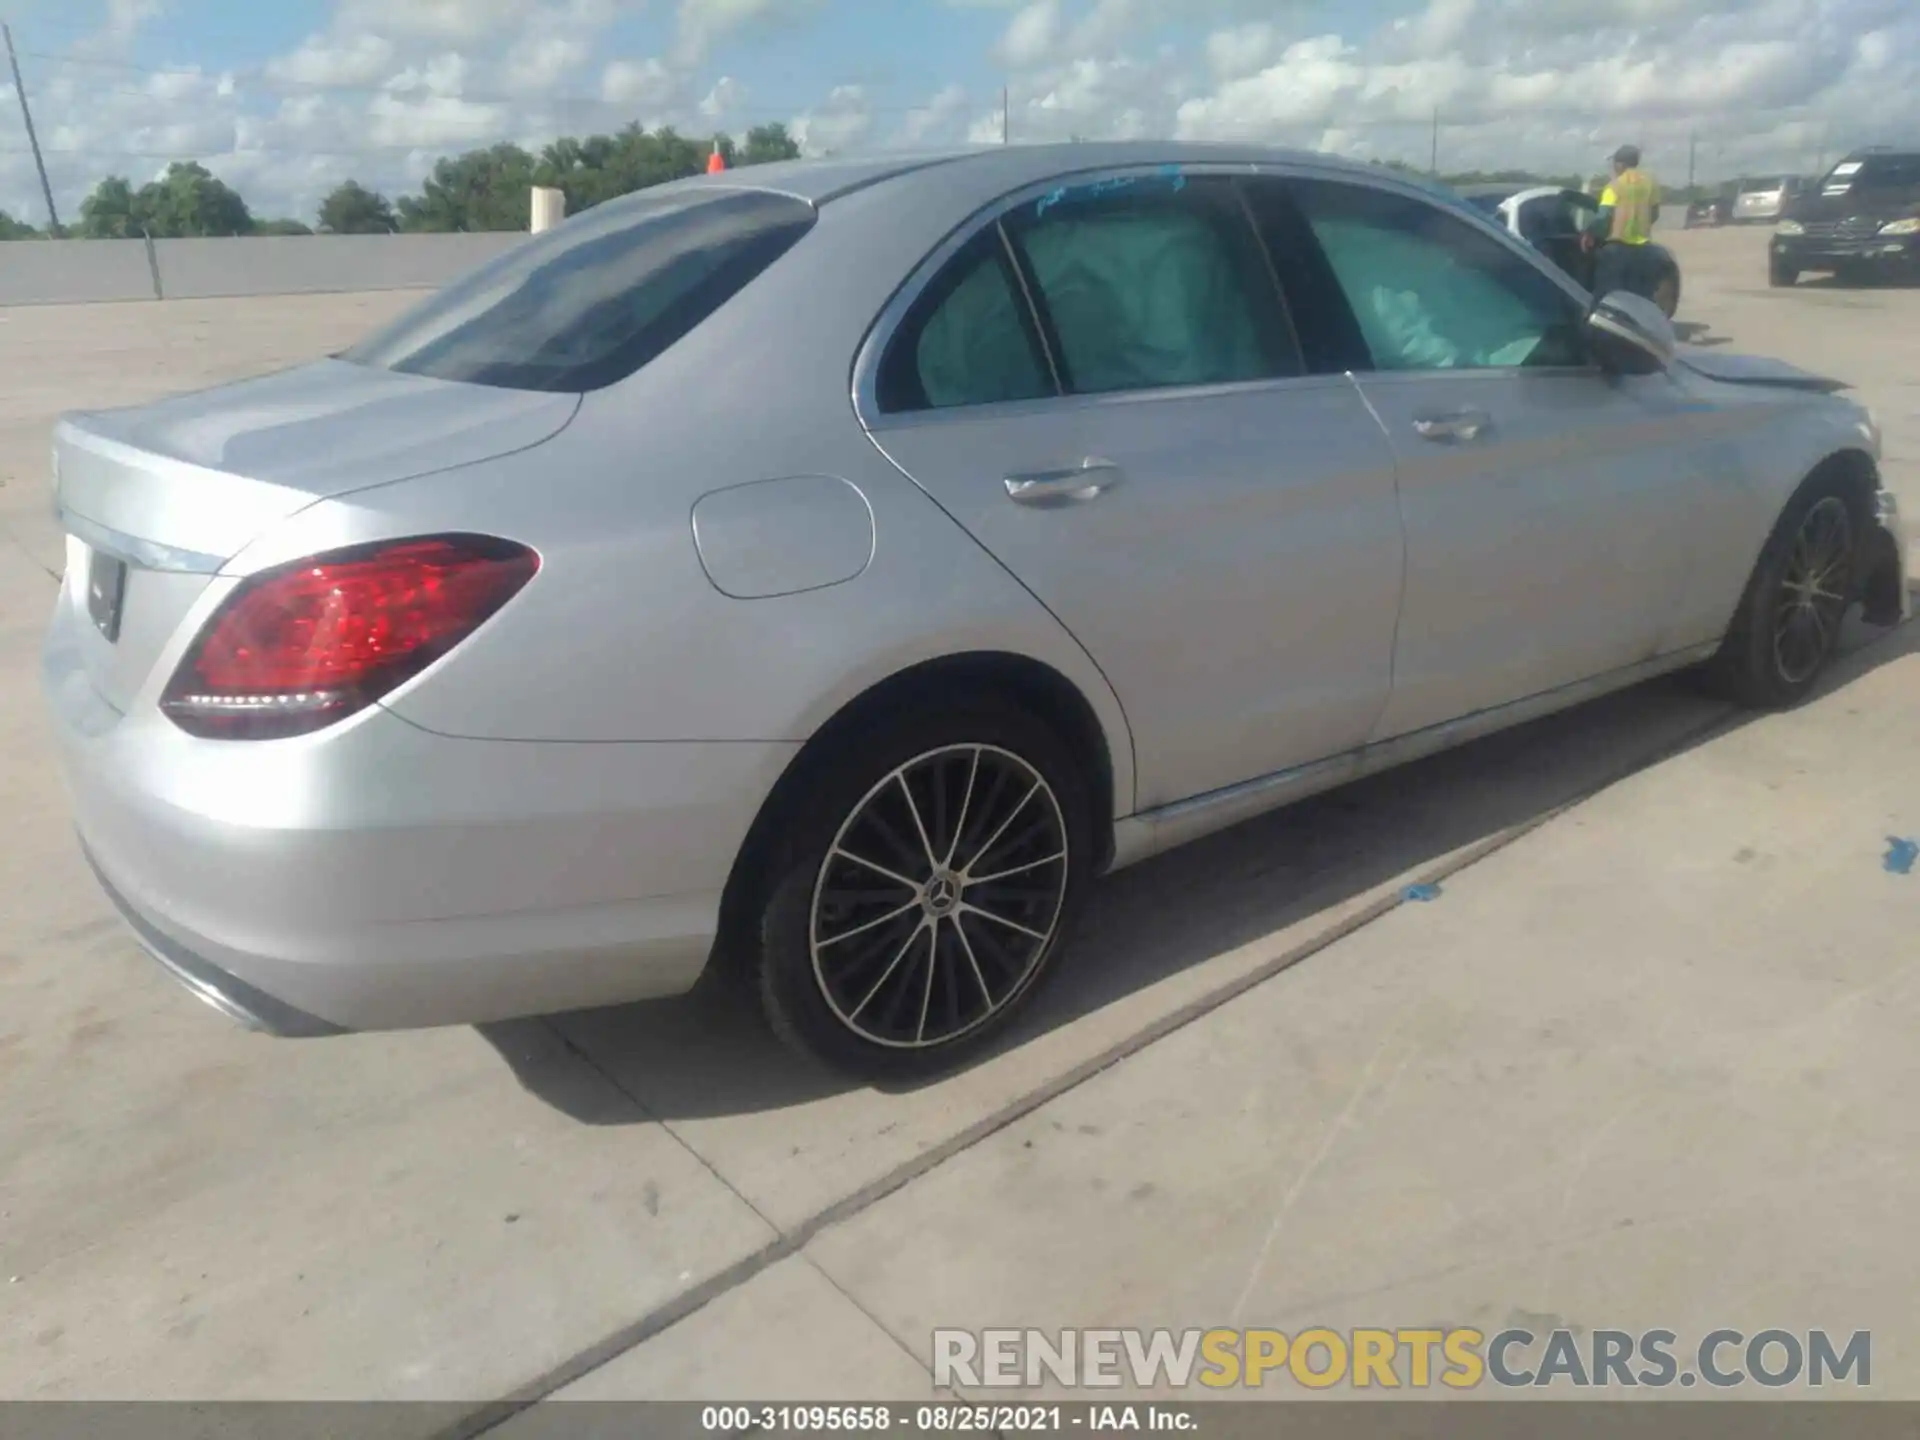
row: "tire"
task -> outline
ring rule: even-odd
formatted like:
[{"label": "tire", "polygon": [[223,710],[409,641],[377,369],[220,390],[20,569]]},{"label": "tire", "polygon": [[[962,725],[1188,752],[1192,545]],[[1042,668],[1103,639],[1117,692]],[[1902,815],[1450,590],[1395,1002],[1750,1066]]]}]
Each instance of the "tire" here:
[{"label": "tire", "polygon": [[944,1073],[978,1052],[1023,1009],[1054,969],[1083,902],[1093,851],[1092,805],[1085,775],[1053,731],[1011,703],[984,697],[953,706],[916,705],[849,735],[820,757],[791,797],[765,873],[759,920],[758,990],[769,1025],[786,1043],[844,1073],[865,1080],[912,1080]]},{"label": "tire", "polygon": [[1651,297],[1667,318],[1671,321],[1677,313],[1681,292],[1681,280],[1677,268],[1667,268],[1662,271],[1656,283]]},{"label": "tire", "polygon": [[1758,560],[1730,630],[1711,666],[1723,694],[1754,709],[1783,709],[1797,704],[1811,692],[1835,652],[1841,627],[1855,594],[1862,524],[1836,479],[1815,479],[1806,484],[1784,510]]},{"label": "tire", "polygon": [[1769,262],[1769,284],[1775,288],[1785,288],[1794,286],[1798,281],[1800,272],[1797,268],[1776,259]]}]

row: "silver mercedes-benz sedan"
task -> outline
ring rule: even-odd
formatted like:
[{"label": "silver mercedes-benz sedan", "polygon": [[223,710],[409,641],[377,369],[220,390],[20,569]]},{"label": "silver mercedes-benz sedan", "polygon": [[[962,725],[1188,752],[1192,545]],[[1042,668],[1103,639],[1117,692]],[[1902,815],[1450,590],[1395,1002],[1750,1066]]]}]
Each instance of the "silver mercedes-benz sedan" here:
[{"label": "silver mercedes-benz sedan", "polygon": [[60,422],[52,456],[69,565],[43,659],[84,851],[143,944],[185,984],[237,1020],[286,1035],[485,1021],[683,992],[717,956],[744,962],[776,1030],[835,1065],[869,1076],[944,1067],[990,1038],[1056,965],[1076,909],[1096,875],[1332,785],[1679,667],[1705,663],[1746,703],[1783,706],[1809,693],[1850,604],[1884,625],[1906,616],[1905,550],[1871,418],[1828,383],[1784,365],[1685,351],[1648,301],[1592,297],[1499,227],[1382,170],[1259,148],[1084,144],[761,167],[667,185],[593,209],[526,243],[338,357],[206,392]]}]

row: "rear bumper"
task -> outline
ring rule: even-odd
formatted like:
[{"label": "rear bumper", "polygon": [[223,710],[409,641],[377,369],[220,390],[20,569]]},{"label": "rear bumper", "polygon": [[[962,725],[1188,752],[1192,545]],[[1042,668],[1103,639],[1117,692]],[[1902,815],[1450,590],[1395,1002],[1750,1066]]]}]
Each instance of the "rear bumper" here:
[{"label": "rear bumper", "polygon": [[148,953],[190,993],[243,1027],[283,1038],[315,1038],[349,1033],[342,1027],[303,1012],[251,986],[189,950],[153,925],[107,878],[82,839],[81,850],[103,890]]},{"label": "rear bumper", "polygon": [[121,717],[100,699],[78,663],[64,606],[43,650],[43,672],[80,839],[107,892],[147,949],[192,991],[241,1023],[290,1036],[482,1022],[681,993],[699,978],[716,938],[721,891],[754,814],[795,748],[787,745],[563,745],[455,740],[431,734],[377,708],[313,737],[277,742],[199,741],[154,714]]}]

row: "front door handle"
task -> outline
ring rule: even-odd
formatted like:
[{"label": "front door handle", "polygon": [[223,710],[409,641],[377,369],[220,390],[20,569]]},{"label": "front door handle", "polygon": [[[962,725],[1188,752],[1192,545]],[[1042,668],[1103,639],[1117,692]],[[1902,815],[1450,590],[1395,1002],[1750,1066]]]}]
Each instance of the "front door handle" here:
[{"label": "front door handle", "polygon": [[1112,461],[1089,457],[1078,466],[1065,469],[1010,475],[1005,480],[1006,493],[1016,502],[1031,505],[1061,504],[1091,500],[1118,483],[1122,476],[1121,468]]},{"label": "front door handle", "polygon": [[1470,441],[1479,437],[1492,426],[1492,418],[1488,413],[1478,410],[1464,410],[1455,412],[1422,415],[1414,418],[1415,431],[1424,438],[1436,441]]}]

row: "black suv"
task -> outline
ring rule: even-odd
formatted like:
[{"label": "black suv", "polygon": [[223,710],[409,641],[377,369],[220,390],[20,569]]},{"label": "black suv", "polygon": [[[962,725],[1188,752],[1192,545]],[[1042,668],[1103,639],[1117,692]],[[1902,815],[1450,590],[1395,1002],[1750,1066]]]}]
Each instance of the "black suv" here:
[{"label": "black suv", "polygon": [[1884,276],[1920,280],[1920,150],[1878,147],[1852,152],[1816,184],[1797,196],[1776,228],[1769,247],[1769,275],[1772,286],[1792,286],[1803,271],[1827,271],[1848,282]]}]

